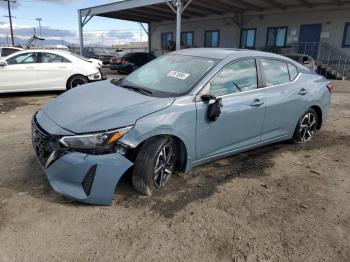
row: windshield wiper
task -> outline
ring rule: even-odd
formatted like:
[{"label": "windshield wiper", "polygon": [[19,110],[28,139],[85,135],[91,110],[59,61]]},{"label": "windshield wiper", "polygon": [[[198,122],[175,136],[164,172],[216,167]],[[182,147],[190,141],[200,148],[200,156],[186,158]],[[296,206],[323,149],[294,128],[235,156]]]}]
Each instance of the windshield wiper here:
[{"label": "windshield wiper", "polygon": [[125,78],[122,78],[118,80],[117,79],[113,79],[111,82],[116,85],[120,86],[120,87],[132,90],[148,96],[151,96],[152,94],[152,92],[144,88],[134,85],[126,83],[126,85],[124,82]]},{"label": "windshield wiper", "polygon": [[145,95],[151,96],[152,94],[152,92],[143,88],[142,88],[135,86],[131,85],[127,85],[123,84],[122,86],[121,84],[121,87],[135,91]]}]

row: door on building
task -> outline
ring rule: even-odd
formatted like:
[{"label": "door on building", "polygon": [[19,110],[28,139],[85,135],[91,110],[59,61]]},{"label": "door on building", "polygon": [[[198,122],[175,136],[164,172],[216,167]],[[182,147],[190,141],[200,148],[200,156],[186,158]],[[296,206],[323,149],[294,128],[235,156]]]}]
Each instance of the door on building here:
[{"label": "door on building", "polygon": [[317,59],[318,52],[321,32],[322,24],[305,24],[300,26],[299,43],[299,52],[312,56],[315,59]]}]

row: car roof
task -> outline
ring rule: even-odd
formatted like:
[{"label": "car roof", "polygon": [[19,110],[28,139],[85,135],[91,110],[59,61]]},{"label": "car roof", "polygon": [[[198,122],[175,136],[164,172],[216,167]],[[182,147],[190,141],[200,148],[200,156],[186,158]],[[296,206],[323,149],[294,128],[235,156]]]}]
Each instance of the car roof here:
[{"label": "car roof", "polygon": [[184,49],[172,52],[170,54],[184,55],[193,56],[204,57],[212,59],[217,59],[222,60],[229,57],[233,59],[242,57],[251,56],[253,57],[260,56],[275,58],[280,59],[289,59],[283,56],[271,53],[253,50],[243,49],[218,48],[191,48],[189,49]]}]

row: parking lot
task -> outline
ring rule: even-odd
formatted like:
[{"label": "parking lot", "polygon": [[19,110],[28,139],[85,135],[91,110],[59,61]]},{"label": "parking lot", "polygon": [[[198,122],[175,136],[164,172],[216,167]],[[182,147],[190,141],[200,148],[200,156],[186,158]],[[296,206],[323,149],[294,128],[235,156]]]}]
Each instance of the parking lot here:
[{"label": "parking lot", "polygon": [[350,81],[335,81],[331,110],[327,120],[312,142],[305,145],[293,145],[286,143],[275,144],[198,167],[187,175],[179,174],[174,177],[168,188],[160,194],[149,197],[142,196],[133,190],[130,179],[127,175],[117,187],[112,206],[107,207],[85,205],[73,202],[55,193],[37,163],[32,149],[30,125],[32,115],[58,93],[21,94],[3,95],[0,101],[0,261],[156,261],[218,261],[350,261],[350,85]]}]

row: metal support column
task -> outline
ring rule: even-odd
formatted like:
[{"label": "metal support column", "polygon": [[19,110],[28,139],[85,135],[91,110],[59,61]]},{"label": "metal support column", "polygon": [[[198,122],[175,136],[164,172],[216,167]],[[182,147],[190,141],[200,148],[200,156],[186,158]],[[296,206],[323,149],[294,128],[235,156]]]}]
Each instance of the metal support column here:
[{"label": "metal support column", "polygon": [[152,35],[152,30],[151,23],[148,23],[148,52],[151,53],[151,49],[152,43],[151,39]]},{"label": "metal support column", "polygon": [[176,0],[176,5],[177,9],[176,11],[177,15],[176,28],[176,50],[180,50],[181,48],[181,26],[182,20],[181,22],[182,16],[182,0]]},{"label": "metal support column", "polygon": [[83,55],[84,42],[83,39],[83,25],[82,21],[81,10],[78,10],[78,16],[79,22],[78,20],[79,28],[79,32],[80,48],[80,55]]}]

